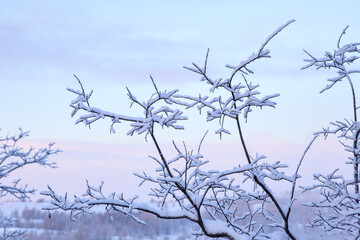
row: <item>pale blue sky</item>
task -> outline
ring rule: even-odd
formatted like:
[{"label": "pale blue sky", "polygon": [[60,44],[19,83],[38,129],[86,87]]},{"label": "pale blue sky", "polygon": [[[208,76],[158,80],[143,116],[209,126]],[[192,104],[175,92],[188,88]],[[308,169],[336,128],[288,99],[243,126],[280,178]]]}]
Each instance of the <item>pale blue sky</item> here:
[{"label": "pale blue sky", "polygon": [[[283,31],[267,46],[271,51],[272,59],[263,60],[254,66],[255,74],[249,79],[260,84],[265,94],[281,93],[276,110],[257,111],[251,116],[245,130],[253,151],[275,156],[282,160],[287,159],[293,153],[292,159],[298,159],[302,149],[311,138],[311,134],[331,121],[348,117],[351,110],[349,106],[350,96],[346,84],[340,84],[337,88],[321,95],[317,94],[326,84],[326,78],[334,75],[329,72],[300,71],[305,55],[302,48],[320,57],[324,50],[333,49],[342,30],[346,25],[351,25],[343,41],[359,41],[360,36],[359,1],[149,1],[45,1],[0,1],[0,78],[1,134],[13,133],[19,127],[32,132],[33,145],[55,140],[65,152],[56,157],[60,168],[56,170],[32,169],[26,172],[29,184],[41,189],[48,182],[63,190],[71,183],[75,192],[84,185],[84,179],[104,180],[115,190],[133,191],[118,183],[119,176],[131,176],[131,172],[141,166],[147,166],[150,144],[145,144],[142,137],[127,138],[119,125],[118,135],[109,135],[107,122],[95,124],[91,131],[80,125],[74,126],[75,120],[70,118],[71,109],[68,105],[73,97],[65,87],[77,88],[77,84],[72,74],[76,74],[83,82],[87,89],[95,89],[93,105],[121,113],[128,110],[129,103],[126,96],[126,86],[145,99],[150,93],[151,84],[149,74],[153,76],[161,89],[178,89],[196,94],[199,90],[204,92],[204,86],[198,83],[198,76],[181,68],[194,62],[203,62],[207,48],[210,48],[209,68],[215,77],[226,77],[225,64],[237,64],[259,49],[260,45],[271,32],[291,18],[297,21]],[[213,134],[215,126],[200,123],[204,118],[191,113],[195,120],[189,126],[192,136],[170,132],[160,138],[165,147],[172,138],[194,144],[207,129],[211,130],[209,145],[237,144],[237,136],[229,136],[222,144]],[[134,144],[145,151],[129,152],[129,143]],[[322,157],[320,145],[316,153]],[[297,149],[297,153],[288,150]]]}]

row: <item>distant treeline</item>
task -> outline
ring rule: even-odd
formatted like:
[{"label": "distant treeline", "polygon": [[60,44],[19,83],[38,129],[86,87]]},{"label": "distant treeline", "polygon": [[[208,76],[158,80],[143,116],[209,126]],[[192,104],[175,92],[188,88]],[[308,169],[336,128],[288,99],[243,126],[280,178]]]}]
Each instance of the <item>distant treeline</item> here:
[{"label": "distant treeline", "polygon": [[192,229],[192,225],[186,221],[180,220],[162,220],[148,214],[141,213],[137,214],[140,219],[146,222],[146,225],[142,225],[136,222],[128,216],[117,213],[101,213],[95,213],[91,216],[88,215],[80,216],[77,222],[69,220],[69,215],[63,212],[53,212],[51,215],[45,211],[38,209],[25,207],[20,213],[17,209],[13,212],[13,216],[19,219],[15,226],[17,228],[26,229],[28,240],[117,240],[140,239],[153,239],[166,240],[174,239],[178,240],[195,238],[190,234],[196,229]]},{"label": "distant treeline", "polygon": [[[135,240],[139,239],[146,240],[180,240],[191,239],[204,240],[210,238],[202,237],[197,238],[192,233],[197,232],[197,226],[186,220],[165,220],[159,219],[150,214],[138,212],[137,217],[146,222],[146,225],[139,224],[130,217],[125,215],[113,212],[96,212],[92,215],[85,215],[77,216],[77,221],[71,221],[68,213],[55,211],[50,214],[46,211],[40,210],[44,203],[42,199],[38,203],[30,204],[26,207],[20,207],[11,213],[12,216],[18,219],[15,225],[16,228],[27,231],[26,236],[28,240]],[[318,229],[307,227],[303,224],[307,219],[311,219],[312,215],[311,209],[300,204],[296,204],[291,222],[295,223],[294,226],[304,236],[311,236],[311,240],[330,240],[341,239],[341,235],[334,233],[330,235]],[[246,206],[238,205],[238,210],[241,211]],[[279,240],[288,239],[284,236],[279,236]],[[153,200],[151,204],[160,204]],[[307,201],[306,199],[301,199],[303,203]],[[256,220],[261,222],[261,218]]]}]

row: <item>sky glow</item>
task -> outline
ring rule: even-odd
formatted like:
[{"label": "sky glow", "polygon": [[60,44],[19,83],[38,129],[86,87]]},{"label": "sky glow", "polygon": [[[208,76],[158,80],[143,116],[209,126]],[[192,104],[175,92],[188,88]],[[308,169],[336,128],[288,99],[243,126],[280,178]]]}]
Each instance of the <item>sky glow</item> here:
[{"label": "sky glow", "polygon": [[[153,76],[161,90],[179,89],[183,93],[207,93],[207,86],[198,82],[200,77],[182,68],[196,62],[203,63],[207,49],[210,48],[209,70],[214,77],[227,77],[230,72],[224,64],[237,64],[259,49],[262,42],[278,27],[291,19],[297,20],[275,37],[267,47],[271,52],[272,58],[255,63],[252,68],[256,73],[248,79],[261,85],[260,90],[265,94],[280,93],[277,108],[254,111],[244,129],[252,155],[257,152],[267,155],[270,161],[281,160],[291,165],[298,160],[315,131],[327,126],[330,121],[340,120],[351,115],[350,94],[347,84],[341,84],[320,96],[319,92],[326,84],[326,78],[335,76],[330,72],[309,70],[301,71],[306,55],[303,48],[320,57],[324,51],[334,49],[339,35],[346,25],[350,26],[342,42],[358,42],[360,37],[360,20],[358,16],[360,5],[359,1],[341,1],[342,6],[353,6],[342,10],[338,1],[254,1],[250,2],[230,1],[109,1],[100,3],[92,1],[1,1],[0,16],[0,77],[1,135],[12,134],[20,127],[32,133],[26,145],[40,146],[55,141],[64,152],[53,158],[58,162],[59,169],[30,168],[13,177],[20,177],[31,186],[43,191],[47,183],[60,191],[81,194],[85,188],[85,179],[89,179],[94,185],[104,179],[107,191],[144,195],[146,188],[134,188],[139,180],[131,172],[153,171],[154,165],[147,156],[156,154],[150,142],[146,143],[142,136],[128,137],[126,124],[116,126],[117,134],[110,135],[108,121],[97,122],[90,130],[80,124],[75,126],[69,105],[74,96],[66,90],[67,87],[78,88],[74,73],[80,78],[87,90],[94,89],[93,104],[106,110],[117,112],[136,113],[135,109],[130,110],[125,87],[129,87],[135,95],[144,100],[150,96],[152,86],[149,75]],[[161,144],[171,153],[171,140],[178,141],[180,146],[184,140],[195,150],[203,134],[209,130],[204,147],[208,152],[214,168],[235,166],[238,158],[242,158],[237,135],[225,136],[222,142],[214,135],[216,123],[204,124],[205,114],[200,116],[193,110],[188,115],[190,119],[186,125],[190,132],[177,132],[165,129],[160,135]],[[318,171],[331,171],[337,161],[343,163],[344,153],[336,141],[331,139],[324,146],[322,141],[314,145],[300,173],[311,183],[311,173]]]}]

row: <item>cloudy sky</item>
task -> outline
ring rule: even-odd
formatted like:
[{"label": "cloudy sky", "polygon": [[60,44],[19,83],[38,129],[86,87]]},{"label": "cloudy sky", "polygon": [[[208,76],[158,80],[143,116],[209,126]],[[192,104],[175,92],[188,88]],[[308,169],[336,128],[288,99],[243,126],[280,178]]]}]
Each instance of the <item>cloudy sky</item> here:
[{"label": "cloudy sky", "polygon": [[[291,19],[297,20],[274,38],[267,47],[271,52],[272,58],[263,60],[253,65],[254,74],[248,80],[260,84],[264,94],[280,93],[277,109],[255,111],[244,126],[244,131],[251,153],[267,154],[269,161],[281,160],[293,167],[315,131],[327,126],[328,122],[351,117],[351,99],[349,89],[345,82],[320,96],[319,92],[326,84],[326,78],[334,76],[331,71],[300,70],[306,57],[303,48],[319,57],[326,51],[334,50],[339,35],[346,25],[351,25],[342,41],[360,41],[360,20],[358,16],[360,5],[358,1],[263,1],[104,1],[36,1],[0,1],[0,77],[1,135],[12,134],[20,127],[31,132],[31,137],[23,144],[38,146],[54,141],[63,152],[52,158],[58,162],[59,168],[54,170],[35,167],[24,169],[13,177],[20,177],[31,186],[43,191],[48,183],[60,192],[83,193],[86,178],[95,185],[104,180],[106,190],[142,195],[147,192],[147,188],[136,188],[138,180],[133,176],[133,172],[151,171],[155,167],[147,156],[155,153],[151,142],[146,143],[143,136],[126,137],[127,125],[117,126],[117,134],[109,134],[109,123],[105,121],[94,124],[91,130],[81,125],[74,125],[69,104],[74,97],[66,88],[78,88],[74,73],[82,80],[86,89],[94,91],[92,104],[112,112],[132,114],[126,94],[127,85],[137,97],[144,100],[152,94],[152,86],[149,75],[153,76],[160,89],[178,89],[183,93],[195,94],[207,92],[207,87],[199,83],[199,77],[182,68],[194,62],[201,63],[210,47],[209,70],[214,77],[226,77],[229,72],[224,66],[228,64],[237,64],[259,49],[265,38],[281,25]],[[239,161],[244,161],[235,132],[221,141],[215,136],[216,124],[205,124],[205,117],[193,111],[188,113],[190,119],[186,125],[189,131],[180,133],[165,129],[160,137],[162,146],[171,153],[171,140],[186,142],[190,148],[197,148],[197,144],[206,130],[210,131],[204,145],[204,153],[211,162],[210,167],[223,169],[237,165]],[[301,171],[306,183],[311,182],[311,173],[319,171],[325,172],[342,165],[345,156],[334,138],[326,142],[320,141],[314,145]]]}]

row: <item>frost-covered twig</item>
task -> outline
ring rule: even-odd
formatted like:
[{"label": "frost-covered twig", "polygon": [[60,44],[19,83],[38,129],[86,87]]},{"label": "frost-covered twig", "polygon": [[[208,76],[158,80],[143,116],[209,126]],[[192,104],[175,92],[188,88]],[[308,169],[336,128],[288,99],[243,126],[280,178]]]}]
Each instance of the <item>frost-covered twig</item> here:
[{"label": "frost-covered twig", "polygon": [[[11,185],[3,183],[5,179],[11,176],[11,174],[28,165],[33,164],[37,164],[43,166],[47,166],[52,168],[56,168],[56,163],[48,161],[48,156],[59,153],[59,150],[54,150],[53,147],[54,143],[50,143],[47,147],[38,149],[37,150],[31,147],[29,149],[25,149],[19,145],[22,140],[29,135],[29,132],[24,132],[21,128],[17,134],[10,136],[0,136],[0,198],[10,195],[21,201],[29,200],[31,194],[35,193],[35,189],[29,189],[27,185],[22,186],[19,179],[13,180]],[[16,221],[16,219],[11,217],[4,217],[0,219],[0,239],[26,239],[24,235],[25,231],[19,230],[10,230]]]},{"label": "frost-covered twig", "polygon": [[[112,193],[106,196],[102,190],[102,185],[99,187],[93,187],[88,182],[86,193],[79,197],[75,196],[72,201],[66,196],[62,197],[57,195],[49,186],[49,190],[41,193],[52,198],[51,205],[44,210],[51,210],[60,209],[71,212],[70,217],[75,220],[77,215],[90,213],[93,206],[103,205],[108,210],[113,210],[130,216],[140,223],[145,223],[136,217],[137,211],[147,212],[164,219],[178,219],[183,218],[197,223],[202,226],[204,233],[208,236],[226,237],[230,239],[236,239],[236,235],[243,235],[249,238],[256,236],[260,239],[265,236],[259,230],[263,225],[250,221],[250,225],[246,225],[238,224],[247,219],[258,218],[266,211],[265,204],[266,195],[260,192],[248,192],[233,182],[235,177],[242,173],[245,178],[249,180],[247,176],[261,173],[262,179],[269,178],[274,178],[274,172],[287,166],[278,163],[274,164],[260,163],[263,158],[261,155],[254,163],[224,171],[214,170],[205,171],[201,170],[208,161],[204,161],[201,154],[194,155],[189,152],[185,153],[175,146],[179,154],[166,162],[173,171],[172,177],[167,173],[162,162],[154,157],[153,158],[159,165],[158,171],[159,175],[155,177],[150,176],[145,173],[136,175],[144,181],[155,183],[157,187],[152,189],[150,195],[164,201],[161,205],[157,207],[138,202],[135,197],[129,199],[125,199],[122,194]],[[222,217],[226,219],[226,223],[230,224],[230,229],[216,234],[212,228],[207,228],[210,220],[205,217],[207,212],[217,224],[223,224]],[[237,215],[238,211],[237,208],[240,201],[254,206],[256,202],[260,202],[262,207],[253,212],[245,213],[243,212],[241,216]],[[172,210],[166,208],[165,200],[170,200],[175,201],[176,205]],[[188,163],[184,169],[175,168],[182,161]],[[284,179],[290,180],[285,175]],[[187,172],[188,178],[184,177]]]},{"label": "frost-covered twig", "polygon": [[[19,133],[15,135],[11,136],[0,137],[0,180],[3,180],[8,177],[12,173],[27,165],[34,164],[38,164],[42,166],[47,166],[52,168],[56,168],[56,162],[48,162],[48,157],[59,152],[60,151],[53,148],[54,143],[50,143],[47,147],[39,149],[30,148],[26,150],[23,147],[19,146],[19,142],[24,138],[28,136],[30,132],[25,132],[19,129]],[[19,179],[13,181],[12,185],[2,184],[4,183],[0,182],[0,197],[3,197],[7,195],[11,195],[19,200],[24,201],[28,199],[30,194],[31,194],[36,190],[32,189],[28,189],[27,185],[23,186],[19,186],[21,180]]]},{"label": "frost-covered twig", "polygon": [[[110,132],[115,132],[114,125],[123,122],[128,122],[130,126],[129,135],[136,133],[149,135],[158,153],[158,157],[151,157],[158,165],[155,176],[146,173],[136,174],[142,182],[150,182],[156,185],[151,190],[150,196],[157,198],[161,201],[160,206],[155,208],[139,201],[136,197],[125,199],[122,194],[118,195],[114,193],[107,195],[103,193],[102,186],[94,187],[87,183],[86,193],[80,197],[74,196],[73,200],[66,196],[59,196],[51,188],[41,193],[53,199],[47,210],[61,209],[70,212],[71,217],[76,219],[76,215],[90,213],[93,206],[102,205],[108,210],[112,210],[129,215],[137,221],[143,223],[136,215],[136,211],[144,211],[165,219],[174,218],[185,218],[197,224],[202,234],[212,238],[243,239],[267,239],[269,227],[274,228],[278,231],[283,231],[292,239],[296,239],[289,226],[289,216],[292,204],[284,207],[269,186],[268,181],[285,181],[294,187],[299,174],[290,177],[283,172],[288,166],[279,162],[269,163],[265,156],[257,154],[251,155],[247,149],[240,124],[241,115],[247,120],[250,112],[257,108],[270,107],[274,108],[276,104],[273,100],[280,94],[274,94],[262,96],[259,90],[260,86],[251,82],[248,75],[254,73],[250,68],[251,63],[270,56],[270,51],[265,49],[270,40],[295,20],[290,20],[271,34],[260,47],[258,51],[236,66],[226,65],[232,71],[227,79],[214,79],[207,74],[209,51],[207,52],[203,69],[193,62],[193,67],[185,67],[189,70],[201,75],[201,80],[210,85],[210,92],[215,95],[219,89],[225,90],[225,94],[213,97],[200,95],[195,97],[180,93],[176,90],[170,91],[160,91],[151,76],[154,92],[147,101],[141,101],[127,88],[128,96],[132,106],[140,107],[144,113],[140,116],[131,116],[127,114],[120,114],[102,110],[89,103],[92,92],[87,94],[82,83],[78,80],[81,90],[67,89],[76,95],[76,99],[69,104],[73,109],[72,117],[82,111],[75,123],[83,122],[86,126],[90,126],[94,122],[104,118],[110,120]],[[225,125],[225,119],[229,119],[236,124],[242,147],[246,155],[236,167],[226,170],[205,170],[207,162],[200,153],[200,145],[196,154],[188,150],[185,144],[183,149],[173,142],[177,155],[172,158],[166,157],[157,137],[155,127],[169,127],[177,130],[184,129],[178,122],[187,119],[181,110],[175,107],[188,109],[194,107],[207,110],[207,121],[218,120],[221,127],[215,131],[220,137],[223,133],[230,134]],[[175,202],[176,208],[171,211],[165,207],[169,201]],[[276,206],[276,212],[270,212],[270,206]],[[252,190],[247,189],[244,185],[250,186]],[[293,193],[290,202],[294,202]]]},{"label": "frost-covered twig", "polygon": [[323,227],[327,231],[339,230],[354,237],[357,239],[360,228],[359,222],[360,218],[360,206],[358,201],[360,198],[360,194],[352,192],[351,189],[354,185],[354,181],[345,180],[342,175],[337,175],[338,169],[336,169],[330,174],[326,175],[318,174],[314,175],[314,179],[318,181],[318,183],[308,187],[304,187],[304,191],[308,191],[318,189],[322,199],[319,201],[308,202],[306,205],[315,209],[316,218],[311,221],[308,225],[314,227]]},{"label": "frost-covered twig", "polygon": [[[206,53],[205,64],[203,68],[193,62],[193,67],[185,67],[185,68],[202,76],[200,81],[204,81],[211,86],[210,92],[214,93],[218,89],[224,90],[228,93],[228,97],[222,93],[221,96],[216,96],[212,98],[208,96],[190,97],[192,96],[174,96],[190,101],[185,107],[193,107],[197,105],[198,110],[202,110],[203,108],[207,108],[207,121],[218,119],[221,127],[215,132],[220,134],[224,133],[231,134],[224,126],[224,118],[230,118],[235,120],[242,147],[248,164],[252,164],[252,160],[244,139],[240,121],[240,113],[247,120],[249,114],[254,108],[275,107],[276,103],[272,100],[280,95],[275,94],[259,97],[260,93],[258,89],[260,85],[248,81],[245,75],[254,73],[249,67],[250,64],[261,59],[270,57],[270,51],[264,49],[271,39],[295,20],[290,20],[271,34],[261,46],[259,51],[249,56],[247,60],[243,61],[238,66],[227,65],[225,66],[233,70],[228,78],[214,79],[208,75],[207,70],[209,51]],[[250,176],[255,183],[261,188],[275,206],[284,222],[283,228],[291,239],[295,239],[289,227],[288,223],[292,204],[289,204],[287,210],[281,205],[271,189],[264,180],[264,173],[261,171]],[[272,176],[266,175],[266,177],[276,181],[285,180],[292,182],[294,187],[298,176],[292,179],[285,178],[283,173],[275,171]],[[236,73],[241,73],[241,77],[239,81],[235,82]],[[292,193],[290,202],[294,201]],[[300,162],[298,168],[302,164]]]},{"label": "frost-covered twig", "polygon": [[155,107],[161,103],[169,105],[173,103],[177,103],[177,100],[172,96],[179,91],[177,90],[159,92],[154,82],[154,86],[156,91],[146,102],[139,102],[128,88],[128,96],[131,101],[131,105],[136,105],[143,109],[144,113],[144,117],[134,117],[122,114],[113,113],[108,111],[105,111],[95,107],[90,107],[89,100],[93,92],[93,90],[87,95],[78,77],[77,79],[81,85],[82,91],[75,90],[68,88],[67,90],[77,95],[77,97],[71,102],[70,106],[74,109],[71,115],[73,117],[77,112],[81,110],[85,112],[85,114],[80,116],[76,121],[76,124],[82,122],[87,126],[89,126],[96,121],[100,119],[108,118],[111,120],[110,131],[111,133],[115,133],[114,125],[122,121],[130,123],[131,128],[127,134],[132,136],[135,132],[139,134],[152,132],[155,124],[157,124],[163,127],[170,127],[176,129],[183,129],[182,125],[176,125],[177,122],[183,120],[187,120],[187,116],[182,116],[183,112],[177,109],[173,109],[168,106],[161,106],[157,108]]},{"label": "frost-covered twig", "polygon": [[337,76],[327,80],[330,82],[321,92],[321,93],[332,88],[337,83],[345,79],[349,83],[352,100],[353,119],[349,120],[331,122],[331,127],[324,128],[320,131],[316,132],[315,136],[322,135],[326,138],[330,135],[336,135],[346,151],[351,153],[351,155],[346,163],[351,165],[353,170],[353,175],[351,180],[345,180],[346,176],[336,175],[337,170],[326,176],[319,174],[313,176],[319,183],[312,186],[303,188],[306,191],[318,189],[322,197],[321,201],[308,203],[308,206],[316,208],[316,218],[310,224],[310,226],[322,226],[327,231],[340,230],[347,233],[357,240],[360,234],[360,204],[359,185],[360,181],[359,176],[360,148],[360,123],[358,120],[358,110],[356,93],[352,78],[355,73],[360,73],[359,68],[349,70],[347,66],[355,64],[359,58],[360,49],[359,48],[360,43],[351,43],[340,46],[342,38],[348,28],[348,26],[342,31],[337,44],[337,48],[331,53],[325,51],[325,57],[321,58],[317,58],[306,52],[310,58],[305,60],[308,64],[301,69],[305,69],[313,66],[317,69],[333,69],[337,70]]},{"label": "frost-covered twig", "polygon": [[0,217],[0,240],[24,240],[28,238],[25,236],[26,232],[25,230],[18,229],[12,230],[15,224],[18,220],[12,217]]}]

